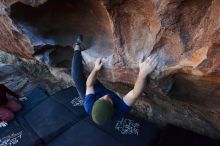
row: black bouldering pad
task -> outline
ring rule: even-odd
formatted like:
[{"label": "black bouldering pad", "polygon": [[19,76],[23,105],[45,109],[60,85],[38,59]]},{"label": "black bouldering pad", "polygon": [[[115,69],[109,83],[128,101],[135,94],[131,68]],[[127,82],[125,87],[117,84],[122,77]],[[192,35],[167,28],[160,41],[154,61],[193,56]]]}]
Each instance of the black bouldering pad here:
[{"label": "black bouldering pad", "polygon": [[94,123],[90,117],[86,119],[89,121],[89,122],[94,124],[94,125],[110,134],[110,135],[114,137],[119,141],[127,146],[150,146],[154,144],[158,138],[159,136],[160,130],[155,124],[148,122],[147,121],[133,116],[129,114],[108,123],[102,126],[99,126]]},{"label": "black bouldering pad", "polygon": [[220,141],[215,140],[192,132],[169,124],[166,127],[162,133],[159,141],[158,146],[220,146]]},{"label": "black bouldering pad", "polygon": [[76,122],[79,120],[77,116],[75,116],[66,108],[62,105],[51,99],[47,99],[27,114],[25,115],[25,119],[35,132],[46,142],[52,139],[70,127]]},{"label": "black bouldering pad", "polygon": [[19,116],[20,114],[24,114],[28,112],[34,108],[36,106],[46,99],[48,98],[48,96],[45,91],[44,92],[41,88],[37,87],[38,88],[35,88],[32,90],[26,93],[25,96],[29,99],[20,103],[23,105],[23,108],[21,112],[19,112]]},{"label": "black bouldering pad", "polygon": [[193,146],[220,146],[220,140],[211,139],[211,138],[200,135],[196,134],[198,135],[195,135],[192,143]]},{"label": "black bouldering pad", "polygon": [[10,121],[7,127],[1,128],[0,129],[0,146],[9,146],[13,145],[20,146],[30,146],[39,145],[40,143],[40,139],[37,140],[32,138],[30,135],[29,131],[24,130],[15,120],[11,122]]},{"label": "black bouldering pad", "polygon": [[60,145],[67,146],[123,146],[123,144],[122,144],[106,133],[102,131],[98,128],[90,123],[82,120],[73,126],[68,130],[51,142],[48,146],[62,146]]},{"label": "black bouldering pad", "polygon": [[84,109],[83,105],[84,99],[80,98],[77,91],[75,87],[70,87],[68,88],[63,90],[51,96],[53,99],[67,107],[67,108],[73,112],[73,114],[74,114],[78,116],[83,118],[83,117],[87,116],[87,115]]}]

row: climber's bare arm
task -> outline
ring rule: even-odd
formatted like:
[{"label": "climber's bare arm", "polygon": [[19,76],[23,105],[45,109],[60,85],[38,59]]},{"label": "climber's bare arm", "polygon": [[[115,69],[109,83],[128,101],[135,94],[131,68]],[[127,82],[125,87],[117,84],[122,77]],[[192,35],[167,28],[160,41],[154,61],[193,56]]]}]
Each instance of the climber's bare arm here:
[{"label": "climber's bare arm", "polygon": [[142,92],[144,88],[145,82],[148,74],[150,74],[155,68],[158,62],[158,58],[156,54],[154,55],[152,55],[149,57],[144,61],[144,58],[141,59],[139,63],[139,72],[134,88],[128,93],[124,96],[123,101],[129,106],[133,105]]},{"label": "climber's bare arm", "polygon": [[97,75],[99,71],[102,67],[102,63],[100,58],[98,58],[95,63],[95,65],[86,82],[86,95],[90,94],[94,94],[95,92],[94,88],[94,84],[97,78]]}]

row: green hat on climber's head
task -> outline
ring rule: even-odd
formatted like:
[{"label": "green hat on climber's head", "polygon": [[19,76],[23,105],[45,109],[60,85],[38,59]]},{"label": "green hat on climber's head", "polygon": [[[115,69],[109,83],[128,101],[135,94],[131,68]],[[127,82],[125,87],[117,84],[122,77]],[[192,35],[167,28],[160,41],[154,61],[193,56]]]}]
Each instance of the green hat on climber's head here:
[{"label": "green hat on climber's head", "polygon": [[101,100],[97,100],[94,104],[92,110],[92,118],[95,123],[99,125],[102,125],[108,121],[111,120],[112,117],[114,112],[113,106],[111,102],[109,101],[105,101],[107,100],[99,99]]}]

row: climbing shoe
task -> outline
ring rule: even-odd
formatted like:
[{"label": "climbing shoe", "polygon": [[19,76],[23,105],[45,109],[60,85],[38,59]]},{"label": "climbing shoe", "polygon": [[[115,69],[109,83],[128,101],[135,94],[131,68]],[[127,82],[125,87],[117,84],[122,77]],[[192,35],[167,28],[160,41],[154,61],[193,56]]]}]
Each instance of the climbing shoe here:
[{"label": "climbing shoe", "polygon": [[75,46],[73,46],[74,50],[81,50],[81,51],[85,50],[85,47],[82,45],[83,41],[83,36],[81,33],[79,36],[78,34],[76,41]]},{"label": "climbing shoe", "polygon": [[83,40],[83,35],[81,34],[77,36],[76,43],[75,44],[80,46],[82,44]]}]

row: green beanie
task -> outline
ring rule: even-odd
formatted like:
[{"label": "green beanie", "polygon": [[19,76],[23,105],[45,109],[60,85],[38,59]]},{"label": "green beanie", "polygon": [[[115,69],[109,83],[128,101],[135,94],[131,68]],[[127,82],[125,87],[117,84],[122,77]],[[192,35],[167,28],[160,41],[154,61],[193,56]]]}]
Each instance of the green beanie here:
[{"label": "green beanie", "polygon": [[114,112],[113,105],[108,101],[104,100],[100,99],[102,100],[97,100],[94,104],[92,110],[92,118],[95,123],[99,125],[103,125],[106,122],[110,120],[111,120],[112,116]]}]

